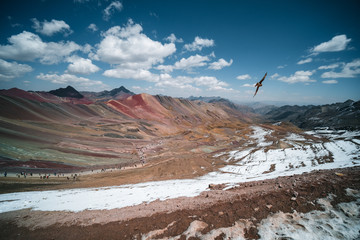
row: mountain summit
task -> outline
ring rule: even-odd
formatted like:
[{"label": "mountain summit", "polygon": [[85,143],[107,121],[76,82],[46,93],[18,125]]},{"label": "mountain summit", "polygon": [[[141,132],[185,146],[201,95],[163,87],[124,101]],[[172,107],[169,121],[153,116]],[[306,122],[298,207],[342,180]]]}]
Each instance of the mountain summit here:
[{"label": "mountain summit", "polygon": [[123,86],[121,86],[121,87],[110,90],[111,91],[106,90],[99,92],[81,92],[85,97],[93,100],[94,101],[108,101],[114,99],[124,99],[130,96],[134,95],[136,94],[127,89]]},{"label": "mountain summit", "polygon": [[62,97],[66,97],[77,98],[79,99],[85,97],[77,91],[77,90],[70,86],[65,87],[67,88],[61,88],[54,90],[49,91],[49,93],[50,93],[57,96]]},{"label": "mountain summit", "polygon": [[103,91],[99,93],[99,96],[112,96],[112,97],[124,95],[134,95],[136,94],[127,89],[123,86],[120,86],[122,87],[111,89],[113,90],[107,91]]}]

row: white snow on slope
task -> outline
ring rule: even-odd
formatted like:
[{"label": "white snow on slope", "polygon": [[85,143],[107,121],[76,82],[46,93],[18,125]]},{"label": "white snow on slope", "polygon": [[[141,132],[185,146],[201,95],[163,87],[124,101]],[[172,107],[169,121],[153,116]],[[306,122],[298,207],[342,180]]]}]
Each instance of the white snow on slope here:
[{"label": "white snow on slope", "polygon": [[[230,152],[228,165],[220,170],[195,179],[183,179],[151,182],[99,188],[91,188],[48,191],[23,192],[19,193],[0,194],[0,213],[28,208],[45,211],[71,211],[76,212],[88,209],[95,210],[121,208],[140,204],[146,202],[175,198],[183,196],[188,197],[196,196],[207,190],[210,183],[215,184],[225,183],[232,187],[238,183],[256,180],[261,180],[304,173],[319,169],[327,169],[360,166],[360,145],[350,139],[340,140],[334,136],[331,141],[324,143],[305,144],[291,148],[277,149],[267,149],[271,144],[266,140],[266,136],[274,132],[258,126],[253,128],[254,132],[250,137],[256,144],[257,148],[250,148],[246,147]],[[360,136],[350,133],[345,136]],[[300,138],[296,137],[296,142],[300,141]]]},{"label": "white snow on slope", "polygon": [[[319,240],[326,239],[330,240],[341,239],[357,239],[360,235],[360,196],[357,190],[357,201],[346,203],[341,203],[336,206],[331,206],[332,194],[326,198],[318,200],[318,203],[322,205],[325,211],[312,211],[308,213],[287,213],[279,212],[261,221],[258,228],[261,239],[287,239],[291,237],[290,239],[299,240],[305,239],[312,240]],[[347,189],[349,191],[353,191],[355,190]]]}]

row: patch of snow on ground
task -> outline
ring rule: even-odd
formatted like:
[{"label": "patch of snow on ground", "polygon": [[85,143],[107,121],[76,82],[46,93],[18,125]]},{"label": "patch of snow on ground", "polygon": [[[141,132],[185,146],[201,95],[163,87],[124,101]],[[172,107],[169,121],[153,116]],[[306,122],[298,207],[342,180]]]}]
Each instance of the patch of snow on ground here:
[{"label": "patch of snow on ground", "polygon": [[239,151],[232,151],[228,153],[229,157],[227,161],[230,161],[231,159],[238,160],[243,158],[250,154],[250,153],[253,149],[254,148],[250,148],[245,150]]},{"label": "patch of snow on ground", "polygon": [[312,211],[308,213],[300,213],[296,212],[292,213],[287,213],[279,212],[261,221],[258,228],[261,239],[307,239],[311,240],[332,239],[358,239],[360,236],[360,195],[357,191],[357,200],[349,203],[341,203],[336,206],[331,205],[332,196],[331,195],[324,199],[321,199],[317,202],[322,205],[325,211]]},{"label": "patch of snow on ground", "polygon": [[292,141],[306,141],[306,140],[303,136],[293,133],[292,133],[288,135],[285,139]]},{"label": "patch of snow on ground", "polygon": [[272,145],[273,142],[267,142],[265,138],[268,135],[272,135],[270,134],[274,131],[270,130],[268,130],[258,126],[252,126],[253,130],[253,134],[250,137],[254,139],[256,139],[257,145],[257,146],[262,147],[264,147]]}]

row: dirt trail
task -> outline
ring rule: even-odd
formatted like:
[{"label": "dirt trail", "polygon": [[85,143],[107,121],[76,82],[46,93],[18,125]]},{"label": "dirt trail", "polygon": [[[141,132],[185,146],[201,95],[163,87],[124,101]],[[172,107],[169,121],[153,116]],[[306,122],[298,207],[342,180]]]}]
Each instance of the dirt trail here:
[{"label": "dirt trail", "polygon": [[[227,228],[244,224],[244,234],[247,239],[259,239],[257,225],[261,220],[278,211],[287,212],[307,212],[317,209],[321,210],[321,206],[317,204],[316,199],[327,197],[329,193],[335,194],[334,203],[354,201],[355,200],[344,193],[347,188],[360,190],[360,167],[353,168],[317,171],[288,177],[280,177],[276,179],[244,183],[235,188],[225,191],[221,185],[211,186],[209,191],[205,191],[199,196],[192,198],[181,198],[154,202],[120,209],[96,211],[85,211],[77,213],[61,212],[42,212],[25,210],[0,214],[0,235],[4,239],[138,239],[146,236],[150,239],[158,239],[178,236],[179,239],[186,239],[190,230],[204,234],[220,228]],[[213,239],[223,239],[224,235],[221,231]]]}]

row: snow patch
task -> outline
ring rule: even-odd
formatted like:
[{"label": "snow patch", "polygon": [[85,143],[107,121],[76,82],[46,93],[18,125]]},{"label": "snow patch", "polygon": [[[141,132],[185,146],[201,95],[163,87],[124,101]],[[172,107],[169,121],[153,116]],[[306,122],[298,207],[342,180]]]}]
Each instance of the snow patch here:
[{"label": "snow patch", "polygon": [[360,209],[360,200],[359,195],[356,201],[348,203],[341,203],[336,206],[331,205],[332,196],[328,196],[327,198],[318,200],[318,203],[322,205],[325,211],[312,211],[308,213],[299,213],[295,211],[294,213],[287,213],[279,212],[261,221],[258,228],[261,239],[307,239],[311,240],[330,239],[357,239],[360,235],[360,217],[359,213]]}]

